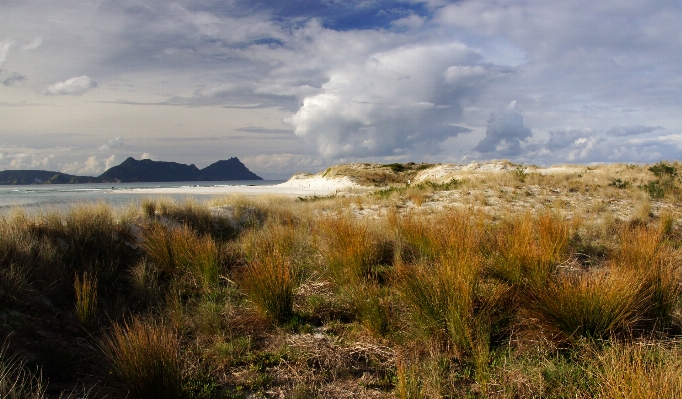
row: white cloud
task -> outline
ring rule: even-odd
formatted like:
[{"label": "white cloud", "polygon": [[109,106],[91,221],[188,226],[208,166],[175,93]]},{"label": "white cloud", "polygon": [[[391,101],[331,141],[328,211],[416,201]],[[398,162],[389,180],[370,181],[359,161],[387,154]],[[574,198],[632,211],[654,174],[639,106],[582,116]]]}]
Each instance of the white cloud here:
[{"label": "white cloud", "polygon": [[297,113],[285,121],[295,129],[295,134],[316,146],[319,153],[325,157],[395,155],[414,149],[419,145],[436,144],[429,149],[437,152],[437,144],[466,130],[451,126],[461,118],[462,109],[460,101],[476,92],[481,82],[497,73],[494,68],[479,66],[469,66],[479,58],[474,52],[462,43],[405,46],[390,50],[371,54],[361,63],[342,65],[331,71],[329,80],[322,85],[322,93],[305,98]]},{"label": "white cloud", "polygon": [[111,155],[110,157],[105,160],[105,170],[107,170],[114,166],[118,165],[117,164],[115,155]]},{"label": "white cloud", "polygon": [[102,151],[113,149],[119,149],[123,147],[124,143],[124,141],[121,135],[115,137],[108,140],[107,144],[104,144],[98,148]]},{"label": "white cloud", "polygon": [[0,40],[0,66],[2,66],[6,60],[10,47],[15,43],[11,40],[8,39],[4,40]]},{"label": "white cloud", "polygon": [[[520,143],[532,137],[532,133],[530,129],[524,125],[523,116],[516,109],[516,101],[512,101],[508,106],[496,110],[492,112],[488,121],[488,125],[485,138],[483,138],[473,150],[483,153],[496,153],[503,156],[517,156],[521,154],[522,150]],[[502,142],[506,143],[503,146]]]},{"label": "white cloud", "polygon": [[65,81],[56,83],[48,87],[44,90],[44,94],[51,95],[81,95],[94,88],[97,87],[97,83],[84,74],[83,76],[75,77],[68,79]]},{"label": "white cloud", "polygon": [[153,157],[150,153],[146,152],[140,155],[140,159],[153,159],[156,157]]}]

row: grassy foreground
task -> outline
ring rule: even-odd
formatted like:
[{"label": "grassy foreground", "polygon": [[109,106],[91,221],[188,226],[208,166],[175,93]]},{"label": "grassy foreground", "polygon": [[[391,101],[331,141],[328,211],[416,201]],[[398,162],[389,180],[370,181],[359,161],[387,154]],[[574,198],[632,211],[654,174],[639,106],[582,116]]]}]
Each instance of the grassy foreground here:
[{"label": "grassy foreground", "polygon": [[421,398],[459,397],[528,398],[682,398],[681,244],[679,164],[660,163],[655,165],[604,167],[578,174],[540,175],[519,167],[509,172],[408,186],[399,179],[410,167],[387,166],[393,186],[370,193],[307,199],[229,197],[205,203],[147,200],[116,212],[102,204],[74,207],[69,212],[28,215],[18,210],[0,221],[0,397],[7,398],[83,397],[94,398],[236,398],[259,397],[308,398],[376,397]]}]

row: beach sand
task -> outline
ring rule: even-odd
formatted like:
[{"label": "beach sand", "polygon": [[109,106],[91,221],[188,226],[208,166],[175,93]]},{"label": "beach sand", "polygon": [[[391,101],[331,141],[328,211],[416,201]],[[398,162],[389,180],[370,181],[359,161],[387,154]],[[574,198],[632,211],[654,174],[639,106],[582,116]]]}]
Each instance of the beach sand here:
[{"label": "beach sand", "polygon": [[293,196],[297,197],[320,196],[334,195],[340,192],[362,188],[347,178],[327,178],[316,175],[296,174],[285,183],[267,186],[236,185],[214,186],[185,186],[169,188],[127,189],[118,189],[111,192],[115,194],[136,193],[154,195],[191,194],[212,195],[222,195],[237,194],[249,196],[270,195]]}]

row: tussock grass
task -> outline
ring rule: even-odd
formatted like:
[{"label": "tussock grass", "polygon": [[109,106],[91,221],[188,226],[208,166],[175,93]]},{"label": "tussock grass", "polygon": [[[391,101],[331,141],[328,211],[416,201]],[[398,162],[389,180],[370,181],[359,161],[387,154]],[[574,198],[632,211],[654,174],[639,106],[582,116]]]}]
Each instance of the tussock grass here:
[{"label": "tussock grass", "polygon": [[493,232],[492,261],[489,265],[489,272],[494,276],[513,285],[520,285],[531,284],[542,285],[556,270],[557,266],[566,260],[569,240],[573,226],[563,221],[556,215],[549,213],[543,213],[536,217],[529,214],[509,220]]},{"label": "tussock grass", "polygon": [[76,304],[76,312],[80,325],[87,328],[92,326],[96,323],[97,315],[97,281],[96,277],[90,275],[85,271],[82,276],[82,277],[76,274],[74,280],[74,285]]},{"label": "tussock grass", "polygon": [[182,383],[182,360],[180,356],[180,347],[178,335],[170,328],[162,323],[137,319],[114,325],[110,334],[102,338],[100,342],[100,348],[105,356],[112,374],[120,383],[122,388],[127,391],[130,398],[183,398]]},{"label": "tussock grass", "polygon": [[199,287],[204,292],[210,291],[218,281],[221,266],[218,244],[208,236],[199,236],[187,226],[171,227],[155,222],[144,231],[143,247],[148,258],[161,272],[167,274],[183,284]]},{"label": "tussock grass", "polygon": [[678,345],[669,346],[661,343],[644,341],[630,344],[616,344],[597,355],[597,370],[596,375],[600,383],[599,397],[611,399],[609,398],[676,398],[682,396],[682,366],[680,350]]},{"label": "tussock grass", "polygon": [[36,375],[27,370],[25,362],[16,356],[8,355],[7,351],[8,347],[6,343],[0,349],[0,398],[9,399],[42,399],[47,398],[46,392],[47,384],[42,379],[40,374]]},{"label": "tussock grass", "polygon": [[614,273],[595,273],[575,275],[560,275],[541,285],[532,284],[528,289],[527,308],[530,315],[551,333],[560,335],[564,339],[574,339],[582,337],[602,340],[618,334],[623,334],[643,316],[650,302],[651,292],[638,275],[631,273]]}]

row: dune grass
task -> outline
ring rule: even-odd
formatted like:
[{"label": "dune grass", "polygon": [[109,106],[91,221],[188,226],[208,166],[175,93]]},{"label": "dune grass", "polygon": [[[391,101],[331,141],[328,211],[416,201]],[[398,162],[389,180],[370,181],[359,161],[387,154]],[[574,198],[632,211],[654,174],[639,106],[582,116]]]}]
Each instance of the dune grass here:
[{"label": "dune grass", "polygon": [[[572,169],[564,175],[542,175],[530,166],[503,172],[448,176],[423,187],[401,185],[421,172],[419,164],[403,168],[398,164],[360,167],[368,181],[395,181],[402,186],[387,195],[359,194],[303,202],[284,198],[225,197],[207,204],[150,198],[120,214],[101,204],[31,215],[18,212],[0,219],[0,332],[11,344],[0,357],[0,389],[12,389],[21,378],[29,397],[57,397],[63,392],[86,390],[91,397],[186,397],[193,398],[294,397],[500,397],[643,397],[652,392],[662,398],[679,396],[679,335],[682,331],[679,204],[675,196],[679,177],[662,168],[660,177],[644,166],[611,166]],[[642,185],[657,181],[668,185],[663,198],[652,198]]]},{"label": "dune grass", "polygon": [[110,334],[102,338],[100,345],[101,349],[105,356],[112,374],[119,382],[130,398],[180,398],[184,397],[182,389],[182,359],[180,355],[179,337],[171,328],[160,323],[135,319],[121,324],[115,324]]}]

